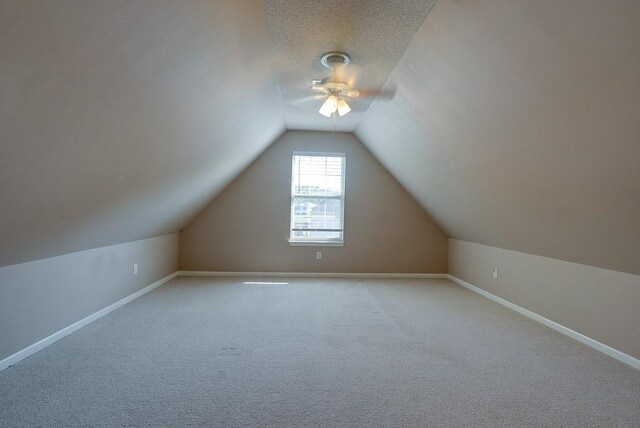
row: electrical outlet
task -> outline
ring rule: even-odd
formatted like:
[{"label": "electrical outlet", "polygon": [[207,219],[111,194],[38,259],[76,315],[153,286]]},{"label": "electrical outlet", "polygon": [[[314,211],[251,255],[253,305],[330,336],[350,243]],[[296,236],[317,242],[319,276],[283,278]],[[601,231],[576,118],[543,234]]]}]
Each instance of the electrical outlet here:
[{"label": "electrical outlet", "polygon": [[322,258],[322,253],[323,252],[320,251],[316,252],[316,258],[317,260],[321,260]]},{"label": "electrical outlet", "polygon": [[136,275],[137,275],[138,271],[138,263],[134,263],[133,266],[133,274]]},{"label": "electrical outlet", "polygon": [[499,278],[498,277],[498,268],[496,267],[494,267],[492,271],[492,277],[495,279]]}]

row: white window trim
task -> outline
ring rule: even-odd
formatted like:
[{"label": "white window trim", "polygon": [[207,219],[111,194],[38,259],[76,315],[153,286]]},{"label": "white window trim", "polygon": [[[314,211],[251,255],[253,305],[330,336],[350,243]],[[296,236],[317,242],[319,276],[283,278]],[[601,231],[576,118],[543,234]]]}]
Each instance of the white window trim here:
[{"label": "white window trim", "polygon": [[[341,247],[345,246],[344,241],[329,241],[331,240],[323,241],[294,241],[289,239],[289,246],[301,246],[324,247]],[[344,236],[344,230],[343,233]]]},{"label": "white window trim", "polygon": [[329,246],[340,247],[344,246],[345,238],[345,227],[344,229],[345,218],[344,214],[346,197],[345,193],[346,183],[346,153],[332,152],[318,152],[294,151],[291,156],[291,162],[290,164],[293,168],[293,158],[296,156],[308,156],[331,157],[343,157],[341,176],[342,174],[342,198],[342,211],[341,215],[342,225],[342,239],[338,240],[299,239],[295,240],[290,237],[294,219],[293,210],[294,205],[293,184],[292,180],[293,176],[293,171],[289,174],[290,186],[290,218],[288,234],[288,242],[290,246]]}]

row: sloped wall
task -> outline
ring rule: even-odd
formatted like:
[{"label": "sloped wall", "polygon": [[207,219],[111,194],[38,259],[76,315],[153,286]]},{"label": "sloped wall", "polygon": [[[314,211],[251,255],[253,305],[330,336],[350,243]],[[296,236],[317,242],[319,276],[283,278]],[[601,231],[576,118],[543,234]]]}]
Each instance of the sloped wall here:
[{"label": "sloped wall", "polygon": [[0,267],[177,232],[285,130],[279,92],[273,71],[262,2],[258,0],[176,1],[0,1],[0,199],[2,203],[0,227]]},{"label": "sloped wall", "polygon": [[[351,133],[343,133],[289,131],[278,140],[207,207],[182,230],[180,238],[180,270],[240,271],[343,272],[412,272],[441,273],[447,271],[447,237],[408,193],[387,172]],[[345,204],[345,247],[302,247],[289,245],[291,155],[293,151],[344,152],[347,157]],[[316,251],[322,251],[322,260],[316,260]]]},{"label": "sloped wall", "polygon": [[428,211],[452,238],[640,275],[640,24],[640,1],[562,0],[513,1],[509,0],[438,0],[388,80],[388,88],[396,88],[393,100],[375,101],[354,134]]}]

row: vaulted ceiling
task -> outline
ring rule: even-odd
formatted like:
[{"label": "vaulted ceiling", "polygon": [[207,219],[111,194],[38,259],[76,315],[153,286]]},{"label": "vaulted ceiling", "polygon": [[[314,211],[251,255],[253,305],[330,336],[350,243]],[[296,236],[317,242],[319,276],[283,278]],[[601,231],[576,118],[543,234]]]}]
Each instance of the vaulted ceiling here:
[{"label": "vaulted ceiling", "polygon": [[0,225],[0,266],[178,231],[286,129],[330,130],[335,123],[317,114],[319,102],[296,102],[309,94],[310,80],[327,75],[317,61],[325,51],[344,50],[352,56],[360,86],[394,96],[355,100],[352,113],[335,121],[336,130],[354,130],[359,138],[451,236],[485,244],[640,274],[640,23],[640,3],[633,0],[580,0],[523,2],[514,0],[292,1],[63,0],[59,1],[5,0],[0,5],[0,195],[3,206]]},{"label": "vaulted ceiling", "polygon": [[90,0],[43,1],[27,0],[0,1],[0,140],[0,191],[2,206],[0,229],[0,266],[177,231],[286,129],[260,1]]}]

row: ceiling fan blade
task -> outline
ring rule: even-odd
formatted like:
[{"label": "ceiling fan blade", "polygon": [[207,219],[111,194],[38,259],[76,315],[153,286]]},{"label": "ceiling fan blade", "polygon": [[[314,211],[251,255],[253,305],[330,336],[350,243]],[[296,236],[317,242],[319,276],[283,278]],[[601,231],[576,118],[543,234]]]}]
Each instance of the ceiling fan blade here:
[{"label": "ceiling fan blade", "polygon": [[356,87],[361,78],[364,73],[364,67],[358,64],[350,63],[349,65],[336,69],[334,75],[335,79],[339,81],[344,82],[350,87]]},{"label": "ceiling fan blade", "polygon": [[309,96],[301,98],[296,99],[288,102],[288,104],[297,106],[305,104],[311,102],[315,100],[319,100],[325,97],[325,95],[311,95],[313,96]]},{"label": "ceiling fan blade", "polygon": [[385,88],[381,90],[368,88],[357,88],[359,93],[358,98],[375,98],[389,100],[387,99],[392,99],[395,95],[395,88]]}]

